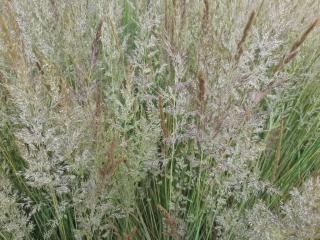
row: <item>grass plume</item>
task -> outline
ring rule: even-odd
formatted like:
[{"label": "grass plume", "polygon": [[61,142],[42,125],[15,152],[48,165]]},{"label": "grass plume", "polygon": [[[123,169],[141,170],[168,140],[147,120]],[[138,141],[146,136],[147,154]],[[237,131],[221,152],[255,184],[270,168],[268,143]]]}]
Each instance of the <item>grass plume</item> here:
[{"label": "grass plume", "polygon": [[253,10],[250,15],[250,16],[248,20],[243,31],[241,39],[237,45],[237,52],[234,58],[237,64],[239,60],[242,54],[243,54],[244,48],[245,43],[250,33],[252,26],[254,23],[256,16],[256,12],[257,11]]}]

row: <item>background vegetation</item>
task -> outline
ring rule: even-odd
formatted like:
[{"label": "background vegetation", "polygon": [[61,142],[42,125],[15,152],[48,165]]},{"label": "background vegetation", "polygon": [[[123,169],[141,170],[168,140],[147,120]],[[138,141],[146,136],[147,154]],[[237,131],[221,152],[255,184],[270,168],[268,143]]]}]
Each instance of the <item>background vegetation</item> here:
[{"label": "background vegetation", "polygon": [[265,239],[280,240],[289,239],[320,239],[320,183],[319,179],[320,159],[320,67],[319,22],[320,2],[316,0],[229,0],[225,1],[203,0],[120,0],[0,0],[0,239],[84,239],[148,239]]}]

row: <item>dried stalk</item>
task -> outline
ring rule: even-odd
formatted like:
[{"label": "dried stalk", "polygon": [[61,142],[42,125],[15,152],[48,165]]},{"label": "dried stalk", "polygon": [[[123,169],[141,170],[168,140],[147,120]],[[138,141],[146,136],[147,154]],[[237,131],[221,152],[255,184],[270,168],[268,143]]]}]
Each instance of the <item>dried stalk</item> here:
[{"label": "dried stalk", "polygon": [[138,227],[134,227],[130,232],[130,233],[124,236],[123,239],[124,240],[133,240],[136,235],[137,237],[137,235],[139,231]]},{"label": "dried stalk", "polygon": [[203,11],[202,26],[202,30],[206,30],[207,26],[208,26],[209,16],[209,2],[208,0],[204,0],[204,4],[205,6]]},{"label": "dried stalk", "polygon": [[287,63],[288,63],[297,55],[298,51],[298,49],[303,43],[306,39],[307,37],[318,24],[320,19],[318,18],[312,22],[306,30],[301,36],[300,38],[295,41],[290,50],[287,54],[283,56],[283,57],[278,64],[276,68],[275,72],[281,71]]},{"label": "dried stalk", "polygon": [[[283,70],[284,66],[288,63],[297,55],[299,47],[301,46],[311,32],[311,31],[315,29],[319,22],[319,19],[317,19],[311,23],[307,29],[301,36],[300,38],[295,41],[290,50],[279,62],[275,70],[274,74],[275,74],[280,71]],[[261,91],[257,93],[255,93],[254,104],[255,105],[259,103],[264,97],[272,91],[275,87],[283,85],[286,82],[281,82],[274,80],[273,80]]]},{"label": "dried stalk", "polygon": [[115,156],[115,152],[117,147],[117,140],[115,136],[114,136],[112,140],[111,145],[107,154],[106,162],[104,163],[103,167],[100,171],[101,179],[104,181],[106,181],[110,179],[113,175],[120,164],[126,161],[122,158],[116,160]]},{"label": "dried stalk", "polygon": [[175,27],[176,23],[177,7],[176,0],[172,0],[173,10],[172,14],[171,15],[171,21],[170,38],[171,44],[174,45],[175,37]]},{"label": "dried stalk", "polygon": [[178,225],[176,221],[166,209],[160,205],[157,205],[157,207],[165,219],[165,222],[166,224],[169,228],[169,232],[167,232],[164,234],[170,237],[177,238],[178,236],[177,229]]},{"label": "dried stalk", "polygon": [[94,66],[96,65],[97,59],[99,55],[100,51],[101,43],[101,38],[103,22],[101,19],[100,21],[97,28],[95,37],[92,43],[91,50],[91,65]]},{"label": "dried stalk", "polygon": [[202,70],[200,70],[197,75],[198,85],[198,100],[200,108],[200,112],[203,113],[205,109],[205,80],[204,75]]},{"label": "dried stalk", "polygon": [[244,29],[241,40],[240,41],[238,44],[237,49],[237,53],[234,58],[235,58],[235,62],[238,63],[240,58],[243,53],[244,49],[244,45],[249,34],[256,17],[256,13],[254,9],[251,13],[249,18]]},{"label": "dried stalk", "polygon": [[117,49],[120,50],[121,48],[121,44],[119,36],[114,23],[113,19],[109,16],[108,19],[109,19],[109,23],[110,23],[113,36],[114,39],[116,44]]}]

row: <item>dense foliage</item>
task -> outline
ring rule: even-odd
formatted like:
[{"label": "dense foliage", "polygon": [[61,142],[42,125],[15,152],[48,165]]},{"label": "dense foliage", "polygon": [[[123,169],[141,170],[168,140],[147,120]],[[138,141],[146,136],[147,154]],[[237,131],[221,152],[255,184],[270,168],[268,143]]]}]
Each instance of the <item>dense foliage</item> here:
[{"label": "dense foliage", "polygon": [[320,3],[316,0],[194,0],[67,0],[0,0],[0,239],[52,239],[61,240],[84,239],[148,239],[234,239],[307,240],[320,238],[320,120],[320,60],[319,21]]}]

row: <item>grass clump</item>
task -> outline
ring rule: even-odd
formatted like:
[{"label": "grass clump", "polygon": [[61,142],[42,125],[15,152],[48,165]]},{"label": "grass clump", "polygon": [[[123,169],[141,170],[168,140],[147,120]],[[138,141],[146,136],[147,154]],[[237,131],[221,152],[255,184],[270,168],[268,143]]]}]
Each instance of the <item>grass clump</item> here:
[{"label": "grass clump", "polygon": [[170,0],[157,1],[117,1],[3,0],[0,9],[0,205],[0,239],[204,239],[315,239],[319,237],[318,201],[319,185],[317,178],[319,170],[319,69],[318,20],[319,4],[315,1],[184,1]]}]

